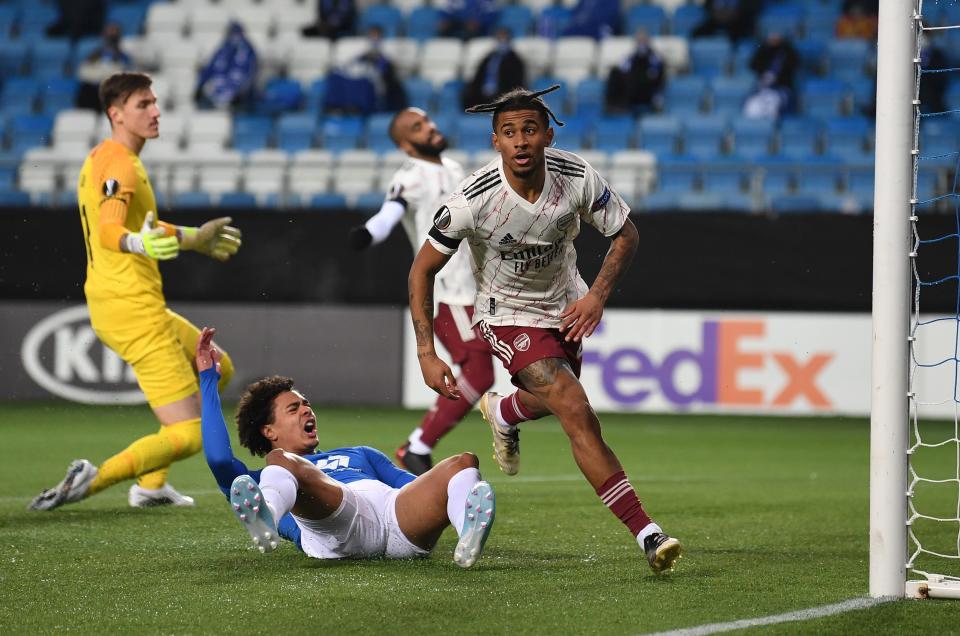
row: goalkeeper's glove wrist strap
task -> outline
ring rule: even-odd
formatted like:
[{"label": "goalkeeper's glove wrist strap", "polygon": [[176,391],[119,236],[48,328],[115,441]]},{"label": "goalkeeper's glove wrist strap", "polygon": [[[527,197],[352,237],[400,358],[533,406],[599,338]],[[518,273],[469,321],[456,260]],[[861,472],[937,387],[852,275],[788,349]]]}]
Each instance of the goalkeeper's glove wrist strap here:
[{"label": "goalkeeper's glove wrist strap", "polygon": [[138,233],[128,232],[121,237],[120,241],[122,251],[136,254],[147,255],[142,236]]}]

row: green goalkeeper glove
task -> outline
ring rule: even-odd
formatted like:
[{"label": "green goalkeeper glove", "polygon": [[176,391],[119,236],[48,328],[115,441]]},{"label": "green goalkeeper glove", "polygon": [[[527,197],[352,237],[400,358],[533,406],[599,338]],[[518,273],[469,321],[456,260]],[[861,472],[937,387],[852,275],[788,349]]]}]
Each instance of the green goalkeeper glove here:
[{"label": "green goalkeeper glove", "polygon": [[181,249],[195,251],[221,261],[226,261],[237,252],[241,245],[241,231],[237,228],[227,225],[233,220],[229,217],[221,217],[207,222],[199,227],[178,227],[181,235],[180,245]]},{"label": "green goalkeeper glove", "polygon": [[145,255],[155,260],[169,260],[177,257],[181,246],[176,236],[165,236],[165,229],[161,227],[156,227],[154,221],[154,213],[151,211],[146,214],[140,233],[127,232],[121,239],[121,249],[127,252]]}]

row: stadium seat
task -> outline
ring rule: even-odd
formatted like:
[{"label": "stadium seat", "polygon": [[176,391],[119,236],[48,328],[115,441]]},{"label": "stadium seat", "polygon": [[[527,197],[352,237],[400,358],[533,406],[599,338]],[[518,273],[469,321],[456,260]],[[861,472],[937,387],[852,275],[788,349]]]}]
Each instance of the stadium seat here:
[{"label": "stadium seat", "polygon": [[253,194],[246,192],[232,191],[234,192],[225,192],[219,197],[218,206],[226,208],[252,208],[257,207],[257,199]]},{"label": "stadium seat", "polygon": [[610,159],[610,166],[607,170],[592,162],[593,167],[602,174],[606,174],[611,185],[617,192],[629,202],[635,202],[651,190],[656,172],[656,157],[650,152],[638,150],[626,150],[613,153]]},{"label": "stadium seat", "polygon": [[384,193],[379,191],[374,190],[360,193],[355,197],[353,207],[357,210],[367,214],[372,214],[379,210],[384,201]]},{"label": "stadium seat", "polygon": [[773,197],[791,193],[793,190],[793,175],[792,164],[776,164],[772,162],[764,162],[761,166],[761,191],[769,197]]},{"label": "stadium seat", "polygon": [[817,120],[799,117],[795,118],[791,117],[783,119],[780,126],[779,141],[778,147],[779,153],[789,158],[802,159],[819,153],[819,141],[821,126]]},{"label": "stadium seat", "polygon": [[474,77],[480,64],[485,57],[494,50],[497,41],[492,37],[475,37],[466,41],[463,52],[462,65],[462,77],[468,81]]},{"label": "stadium seat", "polygon": [[222,41],[231,17],[229,13],[218,6],[211,4],[204,3],[191,6],[188,11],[187,26],[191,39],[198,41],[205,41],[218,42]]},{"label": "stadium seat", "polygon": [[569,84],[564,78],[555,76],[546,76],[533,81],[528,88],[534,91],[538,91],[546,89],[554,85],[559,85],[559,88],[555,91],[542,97],[548,106],[556,113],[563,113],[567,112],[568,95],[569,91]]},{"label": "stadium seat", "polygon": [[317,209],[321,211],[339,211],[347,208],[347,198],[343,194],[330,192],[330,193],[325,192],[313,195],[309,200],[309,207]]},{"label": "stadium seat", "polygon": [[59,19],[59,11],[51,5],[38,2],[30,2],[22,4],[18,27],[20,40],[28,42],[44,37],[47,29]]},{"label": "stadium seat", "polygon": [[[284,3],[268,3],[273,9],[275,23],[276,39],[300,38],[302,28],[317,21],[317,7],[315,3],[299,3],[288,2]],[[318,40],[320,38],[312,38],[304,41]]]},{"label": "stadium seat", "polygon": [[737,75],[735,76],[717,76],[710,82],[710,103],[712,111],[723,113],[737,114],[741,112],[744,101],[753,91],[756,79],[750,75]]},{"label": "stadium seat", "polygon": [[650,36],[660,35],[665,33],[667,24],[667,18],[666,13],[662,7],[655,5],[649,5],[637,4],[632,6],[626,11],[624,32],[631,35],[641,28],[645,30]]},{"label": "stadium seat", "polygon": [[149,34],[151,38],[160,41],[182,38],[185,28],[187,21],[187,12],[182,4],[157,2],[150,5],[147,11],[145,23],[145,33]]},{"label": "stadium seat", "polygon": [[705,169],[702,173],[701,177],[704,191],[716,194],[723,194],[723,195],[743,192],[747,183],[745,172],[743,170],[731,169],[727,170]]},{"label": "stadium seat", "polygon": [[845,83],[838,79],[818,79],[809,79],[802,83],[799,92],[803,113],[809,116],[821,118],[834,117],[841,115],[845,109],[847,91]]},{"label": "stadium seat", "polygon": [[53,123],[52,117],[45,115],[18,115],[13,120],[9,134],[10,144],[10,150],[15,153],[23,153],[29,148],[48,145]]},{"label": "stadium seat", "polygon": [[293,192],[306,201],[314,194],[326,192],[329,187],[334,162],[332,153],[325,150],[303,150],[293,155],[288,171],[288,191]]},{"label": "stadium seat", "polygon": [[421,46],[419,67],[421,77],[429,81],[435,86],[439,86],[450,80],[459,79],[461,60],[463,53],[463,46],[460,40],[453,38],[435,38],[427,41]]},{"label": "stadium seat", "polygon": [[331,46],[332,60],[332,65],[342,67],[352,62],[369,50],[370,46],[370,40],[365,36],[356,35],[358,36],[342,36],[333,41]]},{"label": "stadium seat", "polygon": [[712,160],[718,158],[723,152],[727,128],[727,121],[725,117],[714,115],[704,115],[704,116],[692,118],[687,121],[681,137],[683,152],[703,160]]},{"label": "stadium seat", "polygon": [[693,72],[698,75],[709,77],[726,73],[730,65],[732,50],[729,39],[725,37],[692,38],[689,45],[690,55]]},{"label": "stadium seat", "polygon": [[592,75],[595,67],[597,43],[593,38],[581,36],[560,37],[556,42],[554,48],[552,75],[565,81],[569,84],[574,85],[580,81]]},{"label": "stadium seat", "polygon": [[402,77],[408,77],[416,74],[418,69],[420,44],[416,39],[405,37],[398,37],[384,40],[382,46],[384,53],[393,63],[398,73]]},{"label": "stadium seat", "polygon": [[871,55],[869,43],[864,40],[856,38],[845,38],[828,40],[826,52],[831,76],[842,79],[853,79],[861,77],[865,74]]},{"label": "stadium seat", "polygon": [[535,79],[546,74],[549,70],[552,51],[552,42],[546,38],[539,36],[517,37],[512,44],[513,48],[517,53],[524,60],[528,79]]},{"label": "stadium seat", "polygon": [[233,140],[232,147],[238,151],[247,153],[265,148],[269,145],[272,133],[273,123],[272,118],[266,115],[235,115],[233,122]]},{"label": "stadium seat", "polygon": [[50,77],[43,83],[40,94],[40,107],[43,112],[53,115],[62,110],[71,108],[74,106],[79,88],[79,81],[72,77]]},{"label": "stadium seat", "polygon": [[15,26],[19,16],[19,7],[13,6],[13,4],[0,4],[0,41],[5,42],[12,38]]},{"label": "stadium seat", "polygon": [[826,62],[826,43],[832,35],[826,38],[819,37],[808,37],[799,39],[794,42],[794,46],[800,58],[798,68],[799,73],[806,73],[812,75],[820,75],[825,72]]},{"label": "stadium seat", "polygon": [[29,51],[21,42],[0,41],[0,74],[4,79],[20,75],[26,71]]},{"label": "stadium seat", "polygon": [[610,153],[631,148],[634,144],[633,134],[634,130],[634,121],[632,117],[626,116],[608,116],[594,121],[590,135],[593,148]]},{"label": "stadium seat", "polygon": [[434,89],[432,83],[423,79],[414,77],[406,79],[404,83],[405,90],[407,94],[408,103],[412,106],[420,107],[428,112],[434,111]]},{"label": "stadium seat", "polygon": [[550,6],[544,7],[539,13],[536,20],[536,29],[537,33],[550,39],[558,39],[570,22],[572,14],[571,9],[560,3],[555,3]]},{"label": "stadium seat", "polygon": [[10,191],[0,190],[0,207],[11,207],[24,208],[30,205],[30,195],[25,192],[13,190]]},{"label": "stadium seat", "polygon": [[58,188],[58,184],[61,168],[61,159],[56,151],[51,148],[42,147],[31,149],[26,152],[19,168],[19,189],[30,194],[32,200],[37,200],[39,196],[43,194],[52,195]]},{"label": "stadium seat", "polygon": [[767,6],[762,13],[758,22],[758,29],[761,39],[766,33],[776,32],[793,39],[800,37],[804,25],[806,14],[804,6],[797,2],[784,1],[780,3]]},{"label": "stadium seat", "polygon": [[421,6],[412,10],[409,15],[406,25],[406,36],[422,42],[436,37],[438,24],[440,19],[440,13],[438,9],[430,6]]},{"label": "stadium seat", "polygon": [[109,4],[107,10],[105,23],[115,23],[120,26],[122,33],[129,35],[141,34],[146,16],[148,5],[141,3],[130,3],[128,4]]},{"label": "stadium seat", "polygon": [[0,109],[9,113],[16,112],[20,114],[32,113],[40,88],[40,83],[36,78],[24,76],[5,78],[0,89]]},{"label": "stadium seat", "polygon": [[243,190],[255,196],[261,204],[265,203],[266,197],[271,194],[284,192],[284,181],[289,161],[288,155],[281,150],[263,149],[254,151],[249,154],[242,168],[242,174]]},{"label": "stadium seat", "polygon": [[670,115],[649,115],[641,118],[638,125],[640,137],[639,142],[640,148],[654,153],[658,156],[674,153],[677,148],[678,138],[681,131],[681,125],[679,119]]},{"label": "stadium seat", "polygon": [[804,213],[817,212],[821,211],[821,205],[819,197],[808,195],[792,195],[788,194],[772,197],[771,202],[771,211],[775,213],[787,214],[794,213]]},{"label": "stadium seat", "polygon": [[706,78],[696,75],[674,77],[668,82],[664,92],[665,104],[664,110],[678,116],[693,116],[701,111],[704,100],[706,85]]},{"label": "stadium seat", "polygon": [[176,193],[173,200],[173,205],[177,208],[209,208],[212,204],[212,197],[208,192],[200,191],[188,191]]},{"label": "stadium seat", "polygon": [[574,92],[573,111],[577,116],[589,118],[597,117],[602,115],[605,107],[606,83],[603,79],[597,78],[588,78],[579,82]]},{"label": "stadium seat", "polygon": [[596,77],[604,80],[608,77],[610,69],[621,64],[631,56],[635,50],[636,46],[635,38],[628,36],[610,36],[601,40],[598,47]]},{"label": "stadium seat", "polygon": [[317,118],[312,114],[288,113],[279,117],[276,126],[276,147],[290,153],[312,147],[317,129]]},{"label": "stadium seat", "polygon": [[651,39],[651,47],[663,59],[668,72],[675,75],[686,71],[690,64],[689,42],[686,38],[677,36],[658,36]]},{"label": "stadium seat", "polygon": [[50,39],[44,38],[33,41],[30,48],[30,76],[41,78],[51,78],[63,76],[67,70],[68,64],[71,58],[71,44],[69,40],[63,39]]},{"label": "stadium seat", "polygon": [[671,21],[671,30],[672,34],[680,36],[689,37],[694,28],[704,21],[705,13],[701,6],[694,4],[683,4],[675,9]]},{"label": "stadium seat", "polygon": [[215,151],[211,149],[190,153],[191,158],[196,160],[196,169],[198,173],[200,189],[207,192],[216,197],[224,193],[238,190],[243,160],[243,155],[237,151],[219,149]]},{"label": "stadium seat", "polygon": [[394,116],[394,113],[376,113],[367,118],[367,147],[371,150],[380,154],[391,151],[395,148],[394,142],[389,135],[389,128]]},{"label": "stadium seat", "polygon": [[452,79],[445,82],[436,90],[435,97],[435,104],[434,113],[436,117],[457,117],[463,113],[462,96],[464,83],[458,79]]},{"label": "stadium seat", "polygon": [[818,164],[799,163],[796,167],[797,194],[816,195],[823,193],[837,192],[839,188],[838,173],[832,169],[824,169]]},{"label": "stadium seat", "polygon": [[320,135],[321,145],[326,149],[336,153],[361,147],[363,140],[365,122],[361,117],[343,116],[340,117],[328,117],[320,124]]},{"label": "stadium seat", "polygon": [[291,49],[288,64],[288,76],[306,85],[310,85],[313,81],[326,75],[332,59],[332,53],[330,41],[324,38],[311,38],[298,41]]}]

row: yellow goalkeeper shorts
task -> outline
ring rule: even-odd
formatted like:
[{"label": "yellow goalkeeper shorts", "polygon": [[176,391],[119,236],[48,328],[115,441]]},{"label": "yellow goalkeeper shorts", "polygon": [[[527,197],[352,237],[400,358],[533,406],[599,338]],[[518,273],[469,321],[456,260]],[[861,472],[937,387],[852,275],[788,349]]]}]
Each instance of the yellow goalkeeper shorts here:
[{"label": "yellow goalkeeper shorts", "polygon": [[[101,319],[91,321],[95,332],[103,343],[112,349],[133,368],[139,385],[151,407],[155,408],[176,402],[197,392],[199,387],[193,363],[196,343],[199,338],[199,329],[183,317],[169,309],[153,314],[152,320],[125,321],[118,315],[103,311],[91,312],[91,316],[96,315]],[[110,316],[104,320],[104,314]]]}]

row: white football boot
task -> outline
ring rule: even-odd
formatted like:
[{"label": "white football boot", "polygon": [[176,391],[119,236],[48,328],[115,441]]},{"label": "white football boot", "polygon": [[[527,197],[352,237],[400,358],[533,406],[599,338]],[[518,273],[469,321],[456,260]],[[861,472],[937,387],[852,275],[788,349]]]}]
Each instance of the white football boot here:
[{"label": "white football boot", "polygon": [[232,483],[230,491],[230,501],[232,509],[235,515],[249,533],[254,544],[262,553],[270,552],[276,549],[279,545],[280,538],[272,512],[263,498],[263,494],[255,480],[248,475],[239,475]]},{"label": "white football boot", "polygon": [[493,440],[494,458],[502,471],[508,475],[514,475],[518,473],[520,460],[519,439],[519,430],[517,426],[510,426],[505,430],[497,421],[495,410],[503,397],[494,392],[487,392],[481,397],[479,408],[483,417],[489,424],[492,432]]},{"label": "white football boot", "polygon": [[495,496],[491,485],[485,481],[479,481],[472,488],[465,502],[465,516],[459,539],[454,552],[454,563],[463,568],[470,568],[480,556],[493,525],[495,518]]},{"label": "white football boot", "polygon": [[31,501],[28,507],[29,510],[42,511],[54,509],[66,503],[71,503],[81,500],[85,495],[91,483],[98,473],[97,467],[85,459],[75,460],[69,465],[66,476],[57,486],[45,490]]},{"label": "white football boot", "polygon": [[195,506],[194,498],[182,494],[177,491],[168,483],[158,489],[145,489],[134,483],[130,488],[128,494],[128,502],[131,507],[142,508],[167,505],[180,506]]}]

